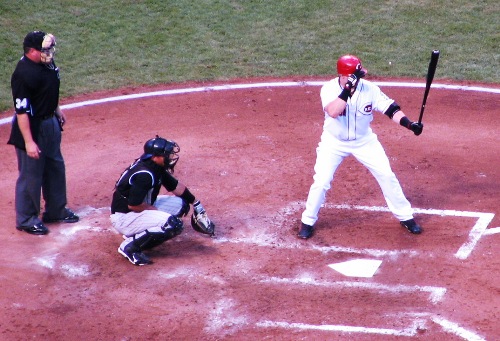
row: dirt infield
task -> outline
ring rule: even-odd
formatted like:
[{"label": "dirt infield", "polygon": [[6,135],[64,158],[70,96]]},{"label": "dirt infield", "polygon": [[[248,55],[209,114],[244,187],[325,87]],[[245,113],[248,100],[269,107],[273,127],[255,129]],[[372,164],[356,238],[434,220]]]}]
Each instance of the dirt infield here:
[{"label": "dirt infield", "polygon": [[[339,169],[318,222],[315,236],[306,242],[296,238],[301,212],[312,180],[315,151],[321,133],[323,120],[319,97],[320,81],[274,80],[265,79],[219,84],[186,84],[98,93],[62,101],[69,121],[63,134],[63,152],[66,160],[69,204],[82,218],[78,224],[51,224],[48,236],[33,236],[15,230],[14,195],[17,166],[13,147],[6,144],[11,126],[0,125],[0,152],[3,157],[0,182],[4,245],[0,251],[3,261],[0,267],[0,340],[491,340],[500,339],[500,259],[498,255],[500,178],[498,124],[500,94],[460,88],[433,88],[427,101],[423,134],[418,137],[379,114],[373,125],[425,232],[417,237],[404,230],[387,210],[380,188],[365,167],[348,157]],[[152,265],[136,268],[116,252],[121,239],[109,223],[109,205],[114,183],[123,169],[141,153],[143,142],[157,134],[176,141],[182,149],[175,175],[199,197],[217,226],[217,236],[211,239],[192,230],[187,219],[184,233],[151,251]],[[423,87],[381,85],[415,121],[421,106]],[[328,266],[357,259],[382,261],[373,277],[348,277]],[[111,101],[80,102],[113,97],[124,96]],[[154,92],[147,96],[129,96]]]}]

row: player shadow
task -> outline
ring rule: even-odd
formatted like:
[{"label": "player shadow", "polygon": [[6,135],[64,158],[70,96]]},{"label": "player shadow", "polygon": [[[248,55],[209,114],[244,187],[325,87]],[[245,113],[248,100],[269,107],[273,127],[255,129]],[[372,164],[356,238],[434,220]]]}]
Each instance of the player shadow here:
[{"label": "player shadow", "polygon": [[169,240],[158,246],[152,249],[143,251],[145,254],[153,258],[153,262],[156,259],[168,258],[181,259],[186,259],[203,256],[205,257],[211,255],[216,254],[218,251],[214,245],[210,245],[212,237],[206,236],[201,236],[197,239],[196,236],[187,236],[183,238]]}]

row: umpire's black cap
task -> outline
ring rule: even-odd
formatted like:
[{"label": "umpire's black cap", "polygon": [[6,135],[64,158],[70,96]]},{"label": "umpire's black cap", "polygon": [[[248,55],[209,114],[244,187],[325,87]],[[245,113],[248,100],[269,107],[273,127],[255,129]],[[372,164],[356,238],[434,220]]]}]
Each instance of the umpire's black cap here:
[{"label": "umpire's black cap", "polygon": [[23,46],[25,48],[34,48],[39,51],[41,51],[44,38],[46,35],[46,33],[42,31],[32,31],[26,35],[24,39]]}]

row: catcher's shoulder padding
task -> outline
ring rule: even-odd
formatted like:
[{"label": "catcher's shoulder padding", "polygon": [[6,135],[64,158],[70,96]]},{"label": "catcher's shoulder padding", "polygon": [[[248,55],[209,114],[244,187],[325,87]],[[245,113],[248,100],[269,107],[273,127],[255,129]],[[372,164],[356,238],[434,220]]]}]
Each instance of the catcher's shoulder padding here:
[{"label": "catcher's shoulder padding", "polygon": [[207,213],[199,214],[193,213],[191,216],[191,225],[195,231],[196,231],[203,234],[207,234],[211,236],[215,235],[215,225],[211,221],[206,214]]}]

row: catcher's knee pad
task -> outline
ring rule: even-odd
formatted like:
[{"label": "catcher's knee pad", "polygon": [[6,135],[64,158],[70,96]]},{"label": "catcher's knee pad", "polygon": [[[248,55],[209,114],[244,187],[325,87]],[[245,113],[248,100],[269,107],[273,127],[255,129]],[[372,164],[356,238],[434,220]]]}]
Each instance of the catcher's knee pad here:
[{"label": "catcher's knee pad", "polygon": [[181,219],[174,215],[171,215],[168,219],[164,226],[161,228],[164,232],[164,234],[169,236],[168,240],[182,233],[184,227]]}]

